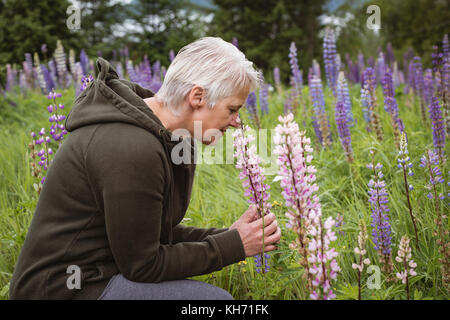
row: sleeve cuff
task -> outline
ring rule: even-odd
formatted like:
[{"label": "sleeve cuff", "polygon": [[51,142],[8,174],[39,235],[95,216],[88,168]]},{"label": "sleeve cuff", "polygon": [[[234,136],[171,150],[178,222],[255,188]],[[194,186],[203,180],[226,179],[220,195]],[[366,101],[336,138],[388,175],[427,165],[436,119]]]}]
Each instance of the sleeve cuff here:
[{"label": "sleeve cuff", "polygon": [[244,260],[246,257],[245,252],[241,238],[237,229],[233,229],[225,231],[209,236],[214,239],[218,246],[222,256],[222,267]]}]

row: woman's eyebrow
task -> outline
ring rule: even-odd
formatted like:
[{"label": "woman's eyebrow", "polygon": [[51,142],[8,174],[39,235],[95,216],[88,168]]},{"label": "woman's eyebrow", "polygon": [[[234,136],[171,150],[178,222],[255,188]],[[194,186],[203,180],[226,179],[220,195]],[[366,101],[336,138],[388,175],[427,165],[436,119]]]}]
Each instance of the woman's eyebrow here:
[{"label": "woman's eyebrow", "polygon": [[231,107],[237,108],[241,108],[243,106],[241,105],[231,105]]}]

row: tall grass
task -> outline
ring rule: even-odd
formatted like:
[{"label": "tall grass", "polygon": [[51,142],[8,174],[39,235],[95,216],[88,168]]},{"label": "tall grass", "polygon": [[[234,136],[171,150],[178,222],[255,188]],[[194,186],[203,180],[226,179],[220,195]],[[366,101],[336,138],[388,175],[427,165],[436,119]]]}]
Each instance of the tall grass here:
[{"label": "tall grass", "polygon": [[[300,109],[296,117],[301,130],[306,130],[314,148],[314,165],[318,168],[317,175],[318,192],[324,217],[344,214],[344,223],[335,245],[339,255],[337,259],[342,270],[335,284],[337,299],[356,299],[358,294],[357,272],[350,267],[357,260],[352,248],[357,246],[358,223],[361,218],[366,222],[370,234],[371,215],[367,190],[371,172],[365,166],[370,162],[369,149],[376,149],[376,162],[382,163],[389,194],[390,217],[393,233],[393,254],[397,253],[397,246],[402,235],[407,234],[414,240],[414,229],[410,218],[405,195],[401,170],[397,168],[397,152],[393,138],[390,116],[383,108],[381,87],[377,90],[378,107],[385,139],[380,143],[373,134],[367,133],[359,98],[359,86],[350,87],[353,113],[358,122],[351,128],[354,163],[350,166],[347,162],[337,134],[334,118],[334,104],[331,92],[327,88],[325,92],[327,113],[330,118],[333,145],[329,150],[320,148],[312,126],[311,119],[302,119]],[[33,188],[34,181],[30,174],[27,145],[31,141],[30,132],[49,127],[46,96],[36,93],[29,93],[25,96],[19,93],[13,97],[17,108],[7,105],[0,105],[0,240],[0,298],[8,299],[8,284],[37,202],[37,194]],[[417,263],[417,276],[410,278],[411,299],[448,299],[450,295],[443,285],[438,262],[438,249],[432,233],[435,227],[435,216],[433,204],[426,197],[427,174],[417,164],[427,148],[432,148],[432,136],[430,123],[424,124],[421,118],[418,102],[408,105],[407,98],[398,87],[399,115],[403,121],[408,135],[410,156],[413,163],[415,175],[409,179],[415,188],[411,193],[411,201],[416,218],[420,245],[418,250],[413,246],[413,258]],[[297,253],[288,248],[295,235],[285,227],[287,221],[279,183],[272,181],[274,176],[268,176],[273,210],[282,229],[282,238],[276,251],[271,252],[271,270],[263,275],[255,273],[254,260],[248,257],[244,262],[231,265],[211,274],[193,277],[226,289],[237,299],[303,299],[308,298]],[[233,164],[204,164],[198,164],[190,203],[184,224],[202,227],[229,227],[248,207],[238,175]],[[370,274],[362,273],[362,299],[406,299],[404,285],[398,282],[387,282],[385,275],[381,275],[381,289],[371,289],[367,288],[366,281]],[[269,115],[261,116],[261,128],[275,129],[278,116],[283,113],[283,94],[271,93],[269,100]],[[74,90],[64,91],[62,101],[66,106],[65,115],[69,112],[73,100]],[[372,264],[377,264],[378,259],[370,236],[368,242],[368,256]],[[251,124],[245,110],[241,110],[241,116],[246,123]],[[444,178],[448,181],[448,161],[442,171]],[[312,107],[307,103],[307,114],[312,115]],[[303,94],[306,98],[309,90],[305,86]],[[443,204],[443,212],[448,212],[448,205]],[[269,286],[263,286],[262,276],[266,282]],[[449,228],[446,220],[444,227]]]}]

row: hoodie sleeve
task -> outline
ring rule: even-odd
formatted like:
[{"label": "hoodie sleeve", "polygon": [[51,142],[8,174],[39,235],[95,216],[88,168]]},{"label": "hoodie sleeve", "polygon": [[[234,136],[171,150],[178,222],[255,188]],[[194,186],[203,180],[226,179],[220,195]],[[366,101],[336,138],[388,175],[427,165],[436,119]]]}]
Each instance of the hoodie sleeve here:
[{"label": "hoodie sleeve", "polygon": [[137,282],[157,282],[180,279],[219,270],[225,266],[245,259],[245,254],[239,234],[235,229],[199,237],[199,241],[187,242],[181,241],[171,246],[160,244],[160,238],[164,198],[164,190],[167,180],[164,150],[157,138],[142,128],[123,123],[100,124],[86,150],[85,159],[87,174],[99,207],[104,213],[105,223],[108,239],[113,256],[119,270],[127,279]]},{"label": "hoodie sleeve", "polygon": [[177,224],[173,229],[173,239],[174,243],[183,242],[187,242],[202,241],[209,235],[213,235],[230,230],[227,228],[200,228],[182,225],[183,224]]}]

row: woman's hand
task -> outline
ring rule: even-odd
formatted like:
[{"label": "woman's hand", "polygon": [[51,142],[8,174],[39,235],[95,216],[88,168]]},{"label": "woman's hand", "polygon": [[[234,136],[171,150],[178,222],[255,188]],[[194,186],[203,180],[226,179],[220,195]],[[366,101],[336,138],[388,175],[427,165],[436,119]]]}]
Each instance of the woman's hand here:
[{"label": "woman's hand", "polygon": [[264,251],[266,252],[271,251],[276,249],[275,243],[278,243],[281,237],[281,230],[277,222],[275,215],[271,213],[262,218],[258,217],[257,209],[256,205],[250,205],[248,209],[229,229],[237,229],[240,235],[244,248],[247,257],[254,256],[262,252],[263,248],[263,221],[264,223]]}]

